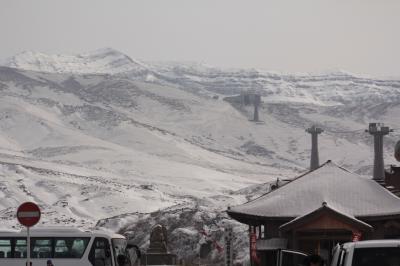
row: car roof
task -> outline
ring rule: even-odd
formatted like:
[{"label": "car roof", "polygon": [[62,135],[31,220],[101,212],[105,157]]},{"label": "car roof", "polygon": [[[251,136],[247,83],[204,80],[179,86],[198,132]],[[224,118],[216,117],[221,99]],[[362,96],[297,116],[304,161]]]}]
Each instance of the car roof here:
[{"label": "car roof", "polygon": [[[37,226],[39,227],[34,227],[30,229],[30,235],[34,237],[40,237],[44,236],[53,237],[59,236],[66,237],[85,237],[96,236],[110,238],[125,238],[124,236],[110,231],[97,229],[90,231],[85,231],[81,229],[73,227],[57,226]],[[24,228],[19,231],[15,230],[0,230],[0,236],[24,236],[27,234],[27,230]]]},{"label": "car roof", "polygon": [[385,239],[381,240],[369,240],[353,242],[344,243],[343,248],[348,248],[352,246],[354,246],[354,248],[369,248],[378,247],[376,248],[383,247],[400,247],[400,239]]}]

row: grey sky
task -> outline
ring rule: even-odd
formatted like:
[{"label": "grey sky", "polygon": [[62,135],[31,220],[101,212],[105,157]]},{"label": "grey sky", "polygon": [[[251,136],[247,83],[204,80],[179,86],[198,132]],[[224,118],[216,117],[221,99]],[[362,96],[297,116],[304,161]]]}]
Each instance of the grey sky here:
[{"label": "grey sky", "polygon": [[52,53],[78,53],[105,47],[112,47],[125,53],[134,58],[145,60],[173,60],[198,61],[217,66],[255,68],[288,72],[315,72],[342,69],[350,72],[381,76],[400,76],[400,0],[259,0],[129,0],[65,0],[0,0],[0,58],[4,58],[25,50],[31,50]]}]

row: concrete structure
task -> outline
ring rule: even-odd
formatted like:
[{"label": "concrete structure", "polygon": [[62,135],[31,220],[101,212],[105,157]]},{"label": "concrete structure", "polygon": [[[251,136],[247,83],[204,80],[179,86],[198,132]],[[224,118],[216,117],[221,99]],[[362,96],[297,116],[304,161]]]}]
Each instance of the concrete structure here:
[{"label": "concrete structure", "polygon": [[365,131],[367,132],[374,136],[374,162],[373,179],[378,181],[384,181],[385,177],[384,163],[383,154],[383,136],[388,134],[393,131],[387,127],[385,127],[383,123],[369,123],[369,129]]},{"label": "concrete structure", "polygon": [[249,93],[241,93],[240,95],[234,96],[224,97],[224,101],[230,102],[232,104],[236,105],[240,105],[240,108],[247,106],[253,105],[254,107],[253,119],[250,120],[252,121],[259,122],[259,107],[261,103],[261,95],[256,93],[251,93],[247,92]]},{"label": "concrete structure", "polygon": [[312,145],[311,152],[310,166],[310,170],[313,170],[319,167],[319,162],[318,143],[318,135],[322,133],[323,131],[322,129],[317,127],[314,125],[305,131],[311,134]]}]

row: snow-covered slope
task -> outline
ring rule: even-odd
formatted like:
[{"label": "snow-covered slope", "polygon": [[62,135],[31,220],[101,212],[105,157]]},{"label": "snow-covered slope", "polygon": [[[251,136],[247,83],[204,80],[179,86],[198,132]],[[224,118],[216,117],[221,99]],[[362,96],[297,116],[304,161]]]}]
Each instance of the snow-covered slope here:
[{"label": "snow-covered slope", "polygon": [[[304,130],[315,123],[326,129],[319,139],[320,162],[330,159],[351,170],[364,174],[370,174],[373,157],[372,137],[364,132],[370,122],[383,122],[392,128],[400,129],[400,81],[365,78],[343,73],[335,73],[316,75],[285,75],[255,70],[225,70],[197,64],[139,63],[116,51],[108,49],[80,56],[51,56],[28,53],[25,59],[19,55],[8,61],[8,67],[0,67],[0,216],[2,228],[15,226],[15,209],[22,201],[31,200],[39,203],[44,211],[42,223],[63,224],[91,227],[101,218],[101,225],[116,230],[128,229],[138,221],[151,224],[155,222],[149,212],[163,213],[184,206],[211,218],[230,206],[246,201],[251,196],[262,194],[268,190],[268,184],[257,187],[258,184],[291,178],[306,170],[309,164],[310,136]],[[253,107],[228,102],[222,99],[251,91],[261,94],[260,123],[249,121],[252,117]],[[400,135],[396,131],[385,138],[385,163],[394,165],[393,148]],[[187,222],[181,230],[188,232],[192,230]],[[143,216],[137,220],[138,213]]]},{"label": "snow-covered slope", "polygon": [[[285,170],[276,169],[273,165],[261,164],[263,159],[248,157],[231,147],[229,133],[229,126],[243,122],[250,126],[254,126],[228,103],[200,97],[173,87],[168,87],[105,75],[71,75],[28,72],[2,67],[0,71],[1,96],[0,100],[1,158],[1,186],[7,199],[0,202],[6,214],[0,215],[8,221],[2,225],[15,224],[12,211],[23,200],[34,200],[44,206],[52,215],[44,216],[43,223],[58,220],[61,214],[66,216],[65,221],[80,221],[79,217],[83,217],[85,226],[92,226],[98,219],[134,211],[147,212],[184,202],[205,198],[222,205],[225,200],[235,202],[245,196],[231,197],[229,193],[247,186],[291,173],[297,166],[293,164]],[[217,138],[227,138],[227,143],[218,143]],[[59,201],[63,201],[64,208],[58,209]],[[250,134],[250,129],[244,128],[244,134]],[[222,195],[216,201],[212,197]]]}]

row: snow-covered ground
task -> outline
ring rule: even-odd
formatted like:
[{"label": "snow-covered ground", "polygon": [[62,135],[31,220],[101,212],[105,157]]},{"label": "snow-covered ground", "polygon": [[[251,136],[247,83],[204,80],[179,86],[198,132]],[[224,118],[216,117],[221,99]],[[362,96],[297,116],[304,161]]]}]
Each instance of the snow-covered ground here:
[{"label": "snow-covered ground", "polygon": [[[99,219],[102,226],[115,230],[127,229],[138,221],[152,223],[146,213],[191,208],[207,217],[219,216],[228,206],[242,203],[252,196],[266,193],[269,185],[255,185],[295,177],[309,166],[310,137],[304,130],[313,124],[323,127],[325,131],[319,138],[320,162],[330,159],[336,163],[361,174],[370,174],[373,157],[372,137],[364,131],[370,122],[382,122],[398,130],[385,137],[385,163],[394,165],[393,150],[394,144],[400,137],[400,81],[357,77],[343,72],[314,75],[299,75],[281,74],[256,70],[225,70],[197,64],[140,62],[111,49],[103,49],[85,55],[53,56],[38,53],[26,52],[6,60],[6,67],[0,67],[0,224],[7,228],[18,226],[15,219],[15,208],[23,201],[30,200],[39,203],[43,210],[42,224],[68,224],[86,228],[94,226]],[[224,97],[237,95],[243,92],[258,92],[262,97],[260,112],[261,123],[251,122],[253,107],[225,102]],[[186,232],[192,231],[187,220],[180,230]]]}]

